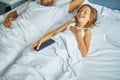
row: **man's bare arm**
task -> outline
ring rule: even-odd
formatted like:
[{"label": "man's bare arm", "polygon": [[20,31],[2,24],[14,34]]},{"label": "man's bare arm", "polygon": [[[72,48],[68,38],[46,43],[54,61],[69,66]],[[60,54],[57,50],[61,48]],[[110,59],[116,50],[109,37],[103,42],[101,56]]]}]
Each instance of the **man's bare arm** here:
[{"label": "man's bare arm", "polygon": [[69,13],[73,12],[73,11],[79,7],[84,1],[85,0],[73,0],[70,2],[69,9]]}]

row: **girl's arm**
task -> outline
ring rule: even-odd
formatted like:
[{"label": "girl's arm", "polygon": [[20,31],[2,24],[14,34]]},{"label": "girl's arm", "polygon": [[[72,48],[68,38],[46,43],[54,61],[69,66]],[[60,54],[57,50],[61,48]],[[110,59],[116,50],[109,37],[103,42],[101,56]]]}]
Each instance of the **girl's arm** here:
[{"label": "girl's arm", "polygon": [[84,42],[86,46],[87,51],[87,53],[90,47],[90,43],[92,34],[91,30],[87,30],[89,29],[85,30],[85,34],[83,40],[84,38]]},{"label": "girl's arm", "polygon": [[67,23],[55,30],[47,34],[39,40],[34,44],[33,45],[33,51],[36,46],[37,48],[38,50],[40,46],[43,42],[44,42],[49,39],[56,34],[63,31],[67,28],[70,23],[72,23],[72,21],[68,21]]},{"label": "girl's arm", "polygon": [[82,31],[77,29],[74,27],[75,28],[71,28],[71,31],[76,35],[78,43],[78,46],[80,50],[83,57],[85,57],[86,56],[89,49],[91,37],[91,31],[90,30],[86,30],[85,33],[84,37],[82,39]]}]

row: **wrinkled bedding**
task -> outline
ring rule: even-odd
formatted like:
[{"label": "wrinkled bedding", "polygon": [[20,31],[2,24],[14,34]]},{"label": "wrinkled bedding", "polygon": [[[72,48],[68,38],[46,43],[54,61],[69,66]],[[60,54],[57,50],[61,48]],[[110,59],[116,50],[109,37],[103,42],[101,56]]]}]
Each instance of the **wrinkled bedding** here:
[{"label": "wrinkled bedding", "polygon": [[75,79],[77,78],[78,72],[77,68],[79,68],[78,66],[82,59],[80,52],[77,45],[77,41],[76,41],[75,37],[72,32],[68,31],[67,32],[61,33],[56,36],[53,38],[56,42],[52,45],[44,49],[39,51],[40,52],[33,51],[32,52],[31,47],[27,48],[24,52],[23,50],[23,54],[6,72],[6,74],[2,78],[6,80],[26,80],[31,79],[36,80],[53,80],[60,79],[63,75],[65,80],[65,78],[70,80]]},{"label": "wrinkled bedding", "polygon": [[[37,38],[39,37],[36,35],[40,34],[34,26],[26,20],[24,19],[20,19],[15,21],[14,20],[12,27],[13,28],[6,28],[2,23],[0,26],[0,65],[1,63],[0,70],[0,75],[2,75],[6,69],[7,68],[12,64],[10,63],[14,63],[12,62],[21,54],[21,50],[22,52],[24,48],[25,49],[26,46],[32,44],[36,37]],[[29,25],[29,29],[28,27]]]},{"label": "wrinkled bedding", "polygon": [[[0,26],[0,80],[91,80],[120,80],[120,76],[119,78],[120,72],[120,36],[119,38],[120,30],[120,11],[116,10],[114,10],[101,6],[86,2],[86,3],[91,5],[95,7],[98,11],[98,19],[96,27],[92,30],[92,37],[89,51],[86,57],[82,58],[81,53],[78,48],[78,45],[76,39],[74,35],[71,31],[67,30],[54,36],[53,38],[56,42],[50,46],[43,49],[38,52],[36,51],[32,51],[31,46],[38,38],[42,36],[33,25],[26,20],[22,19],[15,21],[13,27],[10,29],[4,27],[2,23]],[[29,29],[26,27],[30,27]]]}]

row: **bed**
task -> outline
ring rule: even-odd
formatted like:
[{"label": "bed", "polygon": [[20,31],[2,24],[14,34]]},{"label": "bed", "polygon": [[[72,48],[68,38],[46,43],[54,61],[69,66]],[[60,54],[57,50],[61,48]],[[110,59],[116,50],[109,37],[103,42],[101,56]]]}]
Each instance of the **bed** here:
[{"label": "bed", "polygon": [[[96,27],[92,30],[92,38],[90,46],[90,49],[86,57],[82,58],[77,45],[77,42],[74,35],[71,32],[67,31],[60,33],[54,37],[52,38],[57,42],[52,45],[38,52],[34,52],[31,50],[31,46],[27,46],[22,52],[17,53],[13,52],[9,52],[9,50],[4,53],[0,52],[0,80],[91,80],[120,80],[120,76],[119,78],[120,72],[120,39],[119,35],[120,31],[120,9],[119,5],[120,1],[119,0],[111,1],[113,0],[106,1],[108,0],[87,0],[83,3],[85,4],[89,4],[96,8],[98,12],[98,18]],[[22,50],[16,45],[11,43],[13,45],[12,46],[8,45],[7,46],[11,48],[14,45],[17,51]],[[0,22],[1,24],[4,19],[4,17],[8,14],[5,14],[0,16],[1,18]],[[30,2],[29,1],[17,8],[18,10]],[[17,38],[12,38],[11,39],[10,34],[6,36],[11,40],[13,40]],[[1,40],[0,45],[3,43],[7,41],[5,40]],[[0,46],[0,51],[6,47],[6,46],[2,47]],[[59,3],[63,4],[64,2],[64,1],[59,0]],[[0,33],[0,37],[3,37],[4,33]],[[65,2],[69,2],[71,0],[66,0]],[[35,29],[30,28],[34,31]],[[15,32],[16,29],[12,31]],[[28,30],[28,34],[30,34],[29,32]],[[25,45],[21,45],[19,46],[23,46]],[[3,27],[2,30],[4,30]],[[10,44],[9,43],[5,43],[8,44]],[[14,35],[17,36],[19,35]],[[26,34],[25,37],[27,36]]]}]

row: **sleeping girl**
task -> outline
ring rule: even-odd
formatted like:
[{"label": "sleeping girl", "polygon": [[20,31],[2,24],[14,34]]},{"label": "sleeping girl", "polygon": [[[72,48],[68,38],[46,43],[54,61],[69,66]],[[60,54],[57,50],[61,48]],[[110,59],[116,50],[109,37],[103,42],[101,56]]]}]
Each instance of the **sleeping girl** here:
[{"label": "sleeping girl", "polygon": [[59,28],[49,33],[43,37],[34,44],[33,43],[33,50],[36,50],[34,49],[36,46],[38,50],[39,48],[43,42],[44,42],[52,37],[56,34],[65,30],[65,29],[68,30],[72,31],[75,35],[77,40],[79,49],[83,57],[85,57],[87,54],[90,46],[90,42],[92,34],[91,29],[96,26],[95,25],[97,18],[97,13],[96,9],[87,4],[85,4],[81,6],[77,13],[75,17],[76,21],[76,23],[74,23],[71,21],[68,22]]}]

